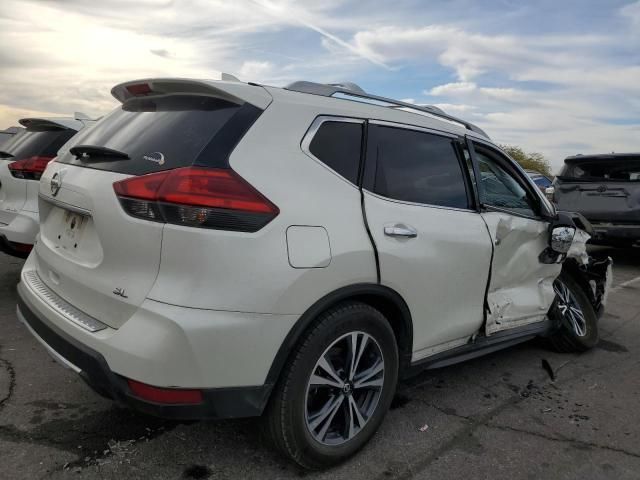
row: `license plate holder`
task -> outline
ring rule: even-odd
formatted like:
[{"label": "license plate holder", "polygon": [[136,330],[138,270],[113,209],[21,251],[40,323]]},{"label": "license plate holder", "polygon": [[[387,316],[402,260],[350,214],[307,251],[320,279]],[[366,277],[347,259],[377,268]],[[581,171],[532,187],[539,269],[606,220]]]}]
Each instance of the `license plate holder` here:
[{"label": "license plate holder", "polygon": [[87,217],[81,214],[69,211],[65,211],[64,213],[62,230],[58,236],[59,243],[59,247],[71,251],[77,250],[81,240],[85,225],[87,221]]}]

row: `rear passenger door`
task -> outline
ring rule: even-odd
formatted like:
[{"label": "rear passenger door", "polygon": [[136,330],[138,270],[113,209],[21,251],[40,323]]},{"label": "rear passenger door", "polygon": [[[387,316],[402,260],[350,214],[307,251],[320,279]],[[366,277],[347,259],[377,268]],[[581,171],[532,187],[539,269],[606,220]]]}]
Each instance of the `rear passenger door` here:
[{"label": "rear passenger door", "polygon": [[367,154],[362,180],[364,205],[367,223],[379,256],[381,283],[394,289],[405,299],[412,314],[414,332],[413,361],[465,343],[482,327],[484,302],[491,257],[491,241],[484,221],[473,205],[473,197],[459,140],[456,136],[420,128],[407,127],[385,122],[370,122],[368,129]]}]

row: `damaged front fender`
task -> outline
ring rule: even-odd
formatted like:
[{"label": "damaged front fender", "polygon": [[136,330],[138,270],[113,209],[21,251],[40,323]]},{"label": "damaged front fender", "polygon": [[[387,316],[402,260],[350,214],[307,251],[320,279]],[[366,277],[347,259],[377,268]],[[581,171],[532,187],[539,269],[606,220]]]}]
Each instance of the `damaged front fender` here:
[{"label": "damaged front fender", "polygon": [[597,315],[601,316],[604,310],[613,278],[612,265],[614,264],[610,256],[603,259],[597,259],[587,254],[586,243],[590,239],[590,235],[585,231],[581,229],[577,229],[573,242],[562,267],[562,271],[569,274],[582,286],[588,297]]}]

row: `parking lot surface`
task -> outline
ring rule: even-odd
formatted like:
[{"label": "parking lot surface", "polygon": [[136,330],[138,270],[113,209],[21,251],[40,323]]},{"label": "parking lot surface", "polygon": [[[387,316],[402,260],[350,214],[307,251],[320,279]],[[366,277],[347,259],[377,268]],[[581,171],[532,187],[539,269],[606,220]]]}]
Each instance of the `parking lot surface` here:
[{"label": "parking lot surface", "polygon": [[55,363],[15,316],[16,286],[23,261],[0,254],[0,479],[70,478],[143,478],[147,479],[264,478],[435,479],[557,479],[640,479],[640,251],[618,251],[600,248],[593,253],[614,257],[614,282],[605,316],[600,320],[601,342],[596,349],[581,355],[555,354],[541,342],[531,342],[462,364],[426,372],[401,385],[388,416],[378,433],[360,454],[342,466],[323,473],[304,472],[274,453],[260,436],[258,420],[185,423],[163,421],[124,410],[94,394],[79,377]]}]

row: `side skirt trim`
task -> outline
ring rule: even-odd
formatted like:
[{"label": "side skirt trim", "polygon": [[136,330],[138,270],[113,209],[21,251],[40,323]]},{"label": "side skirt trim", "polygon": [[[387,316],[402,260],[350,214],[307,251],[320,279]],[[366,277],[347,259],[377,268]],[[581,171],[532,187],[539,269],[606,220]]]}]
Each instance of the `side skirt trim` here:
[{"label": "side skirt trim", "polygon": [[486,336],[482,335],[477,337],[471,342],[465,345],[443,352],[439,353],[412,363],[404,376],[409,377],[418,373],[423,370],[439,368],[462,362],[530,340],[538,336],[544,336],[550,333],[555,327],[552,321],[546,319],[546,321],[515,328],[496,333],[490,336]]}]

